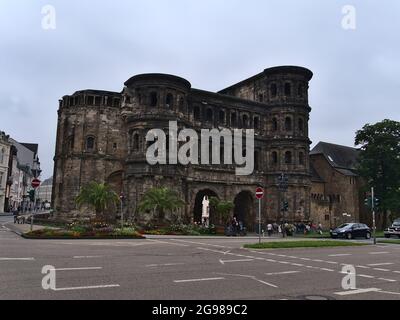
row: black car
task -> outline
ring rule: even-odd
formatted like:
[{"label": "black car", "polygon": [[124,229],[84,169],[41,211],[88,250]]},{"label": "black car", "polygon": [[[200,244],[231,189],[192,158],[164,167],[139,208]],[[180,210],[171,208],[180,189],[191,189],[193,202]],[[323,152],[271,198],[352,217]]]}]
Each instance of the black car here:
[{"label": "black car", "polygon": [[349,239],[360,238],[371,239],[371,230],[367,225],[358,223],[346,223],[337,228],[332,231],[331,232],[331,237],[334,238],[342,238]]}]

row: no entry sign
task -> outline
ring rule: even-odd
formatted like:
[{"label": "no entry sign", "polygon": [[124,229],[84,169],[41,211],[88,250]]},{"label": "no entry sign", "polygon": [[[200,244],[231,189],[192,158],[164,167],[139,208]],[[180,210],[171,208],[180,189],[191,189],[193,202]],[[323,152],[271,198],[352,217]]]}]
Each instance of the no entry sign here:
[{"label": "no entry sign", "polygon": [[256,198],[260,200],[261,199],[264,197],[264,190],[261,188],[257,188],[256,191]]},{"label": "no entry sign", "polygon": [[31,183],[32,188],[36,188],[35,189],[39,187],[41,183],[42,182],[38,179],[33,179]]}]

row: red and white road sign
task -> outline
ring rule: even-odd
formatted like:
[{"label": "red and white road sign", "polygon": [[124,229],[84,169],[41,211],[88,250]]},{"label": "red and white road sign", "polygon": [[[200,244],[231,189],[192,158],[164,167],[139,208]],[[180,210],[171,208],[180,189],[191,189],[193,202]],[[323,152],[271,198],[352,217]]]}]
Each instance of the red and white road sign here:
[{"label": "red and white road sign", "polygon": [[260,200],[261,199],[264,197],[264,190],[261,188],[257,188],[256,191],[256,198]]},{"label": "red and white road sign", "polygon": [[35,189],[39,187],[41,183],[42,182],[38,179],[33,179],[31,183],[32,188],[36,188]]}]

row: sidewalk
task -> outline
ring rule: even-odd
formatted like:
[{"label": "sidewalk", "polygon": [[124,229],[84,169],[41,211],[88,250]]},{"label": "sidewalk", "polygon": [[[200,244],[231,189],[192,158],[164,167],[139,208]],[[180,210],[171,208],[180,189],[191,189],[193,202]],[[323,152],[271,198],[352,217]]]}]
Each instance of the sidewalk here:
[{"label": "sidewalk", "polygon": [[[13,232],[19,235],[30,231],[31,229],[31,225],[29,224],[15,224],[12,222],[8,223],[4,225]],[[33,228],[34,231],[39,230],[46,229],[44,228],[51,229],[57,229],[57,228],[41,226],[39,225],[35,225],[34,223]]]}]

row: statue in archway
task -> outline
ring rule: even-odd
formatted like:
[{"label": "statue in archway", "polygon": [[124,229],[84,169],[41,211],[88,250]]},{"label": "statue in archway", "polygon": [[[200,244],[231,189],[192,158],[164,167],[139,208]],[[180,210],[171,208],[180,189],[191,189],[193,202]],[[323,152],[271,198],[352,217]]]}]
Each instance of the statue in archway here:
[{"label": "statue in archway", "polygon": [[207,228],[209,227],[210,209],[210,202],[208,196],[206,196],[203,198],[202,205],[202,222],[203,226]]}]

